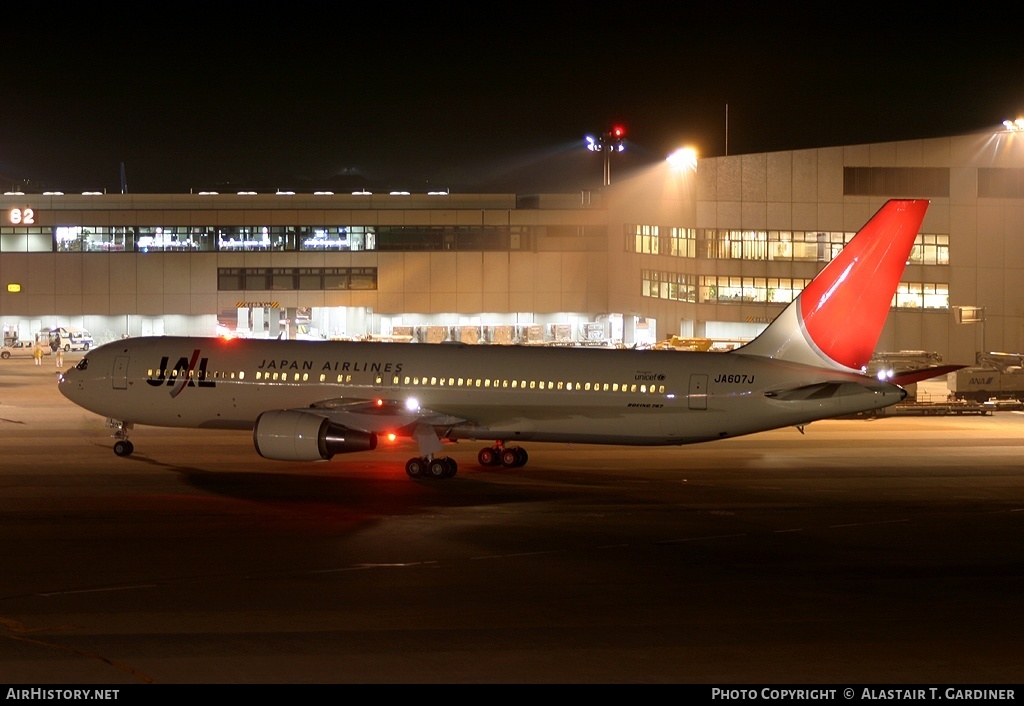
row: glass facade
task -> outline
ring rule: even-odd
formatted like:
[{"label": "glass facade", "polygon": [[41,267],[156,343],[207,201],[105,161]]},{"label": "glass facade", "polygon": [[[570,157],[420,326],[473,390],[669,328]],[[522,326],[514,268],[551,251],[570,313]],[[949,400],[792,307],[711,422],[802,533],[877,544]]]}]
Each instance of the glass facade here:
[{"label": "glass facade", "polygon": [[275,251],[326,252],[390,251],[500,251],[533,250],[542,238],[556,238],[563,250],[595,250],[606,241],[606,227],[587,226],[566,243],[564,229],[557,226],[444,226],[165,226],[90,226],[53,227],[21,226],[0,228],[0,252],[246,252]]},{"label": "glass facade", "polygon": [[[855,236],[854,232],[823,231],[692,229],[628,223],[625,227],[625,251],[692,259],[802,262],[828,263]],[[641,272],[641,294],[645,297],[687,302],[748,303],[786,304],[793,300],[810,280],[802,279],[714,275],[704,276],[644,268]],[[897,308],[949,309],[949,284],[937,282],[903,282],[892,305]],[[909,265],[945,266],[949,264],[949,236],[945,234],[923,233],[918,235],[908,258]]]}]

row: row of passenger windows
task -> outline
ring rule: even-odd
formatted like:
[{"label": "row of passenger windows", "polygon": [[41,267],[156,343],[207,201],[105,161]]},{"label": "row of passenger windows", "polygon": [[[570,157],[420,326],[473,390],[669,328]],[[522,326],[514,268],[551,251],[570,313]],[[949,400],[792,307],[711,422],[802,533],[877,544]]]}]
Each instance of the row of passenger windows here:
[{"label": "row of passenger windows", "polygon": [[[455,377],[442,377],[394,376],[388,381],[378,375],[373,383],[377,386],[388,385],[396,387],[476,388],[501,388],[510,389],[621,392],[648,394],[665,394],[665,385],[610,382],[597,382],[491,379]],[[347,384],[352,382],[352,374],[339,374],[335,376],[322,373],[275,371],[256,371],[254,380],[276,382],[310,382]],[[218,371],[206,372],[199,370],[194,373],[195,380],[246,380],[245,371]],[[150,379],[176,379],[186,371],[177,369],[151,369],[146,372]]]},{"label": "row of passenger windows", "polygon": [[[392,380],[393,385],[418,387],[501,388],[511,389],[622,392],[649,394],[665,392],[664,384],[660,386],[634,383],[562,381],[491,379],[452,377],[403,377],[395,376]],[[377,382],[381,385],[382,379],[378,377]]]},{"label": "row of passenger windows", "polygon": [[[335,379],[328,379],[335,377],[322,373],[316,377],[308,373],[269,372],[257,371],[254,379],[264,381],[295,382],[343,383],[352,383],[352,374],[338,374]],[[235,380],[244,381],[246,377],[245,371],[211,371],[195,370],[192,377],[197,380]],[[175,379],[187,372],[179,368],[173,369],[147,369],[147,376],[151,379]]]}]

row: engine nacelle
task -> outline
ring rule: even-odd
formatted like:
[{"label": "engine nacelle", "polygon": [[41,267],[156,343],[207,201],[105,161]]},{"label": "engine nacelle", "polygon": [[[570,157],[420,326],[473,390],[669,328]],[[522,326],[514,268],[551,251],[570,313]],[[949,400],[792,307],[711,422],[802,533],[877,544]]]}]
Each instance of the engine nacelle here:
[{"label": "engine nacelle", "polygon": [[255,447],[260,456],[271,460],[302,461],[330,460],[334,454],[372,450],[377,446],[377,434],[347,428],[333,423],[329,419],[315,414],[292,410],[272,410],[261,414],[256,421],[253,436]]}]

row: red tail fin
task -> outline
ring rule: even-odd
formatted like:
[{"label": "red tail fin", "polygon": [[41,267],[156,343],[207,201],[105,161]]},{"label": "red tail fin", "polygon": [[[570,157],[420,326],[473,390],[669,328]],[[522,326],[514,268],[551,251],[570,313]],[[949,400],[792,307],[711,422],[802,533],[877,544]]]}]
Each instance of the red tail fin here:
[{"label": "red tail fin", "polygon": [[884,325],[893,298],[929,203],[925,200],[891,200],[886,203],[843,249],[760,336],[738,352],[845,370],[863,370],[869,362]]}]

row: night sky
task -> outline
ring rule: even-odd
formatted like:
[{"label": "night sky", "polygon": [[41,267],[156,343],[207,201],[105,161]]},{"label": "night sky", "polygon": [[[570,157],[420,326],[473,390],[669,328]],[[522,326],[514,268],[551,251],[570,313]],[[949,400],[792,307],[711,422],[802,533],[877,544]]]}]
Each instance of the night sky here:
[{"label": "night sky", "polygon": [[131,193],[185,193],[202,190],[427,190],[536,192],[573,191],[601,185],[601,158],[583,149],[583,137],[620,123],[627,128],[627,150],[612,172],[643,166],[688,143],[706,157],[725,154],[728,104],[728,154],[734,154],[962,134],[991,128],[1024,112],[1024,74],[1018,14],[1009,7],[959,8],[949,15],[936,4],[891,3],[883,10],[866,3],[714,3],[714,11],[696,3],[522,3],[433,3],[428,9],[406,10],[399,4],[312,11],[301,6],[241,6],[234,15],[207,5],[149,5],[145,18],[127,6],[91,7],[88,15],[34,5],[30,14],[6,7],[0,70],[0,176],[23,182],[28,191],[121,190],[121,163]]}]

